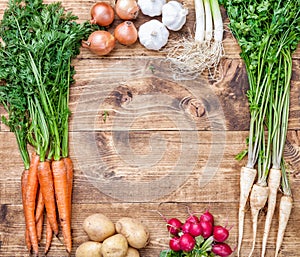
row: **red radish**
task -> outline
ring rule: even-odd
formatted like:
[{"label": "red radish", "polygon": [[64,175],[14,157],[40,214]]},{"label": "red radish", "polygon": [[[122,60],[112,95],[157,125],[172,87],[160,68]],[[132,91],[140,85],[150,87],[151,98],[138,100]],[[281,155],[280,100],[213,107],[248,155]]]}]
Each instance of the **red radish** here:
[{"label": "red radish", "polygon": [[187,233],[188,234],[183,234],[180,238],[179,242],[180,246],[181,247],[179,248],[185,252],[189,252],[193,250],[195,246],[196,242],[194,238],[194,237]]},{"label": "red radish", "polygon": [[167,228],[168,230],[171,234],[176,236],[180,230],[182,225],[181,221],[176,218],[171,218],[167,223]]},{"label": "red radish", "polygon": [[202,235],[202,227],[200,223],[191,223],[189,228],[189,232],[192,236],[196,237]]},{"label": "red radish", "polygon": [[189,233],[189,230],[192,223],[190,222],[185,222],[182,226],[181,228],[183,233]]},{"label": "red radish", "polygon": [[199,223],[199,218],[197,216],[193,215],[192,215],[185,221],[188,222],[195,223]]},{"label": "red radish", "polygon": [[231,255],[233,251],[228,244],[224,243],[217,243],[212,246],[212,252],[222,257],[226,257]]},{"label": "red radish", "polygon": [[207,211],[200,216],[200,222],[203,221],[208,221],[212,223],[213,225],[214,223],[214,218],[212,214],[207,210]]},{"label": "red radish", "polygon": [[179,240],[181,239],[178,237],[174,237],[170,239],[169,244],[170,249],[176,252],[181,250]]},{"label": "red radish", "polygon": [[213,236],[215,241],[219,242],[223,242],[228,238],[229,234],[229,233],[228,229],[222,226],[214,226],[213,231]]},{"label": "red radish", "polygon": [[212,235],[213,231],[213,225],[212,223],[208,221],[202,220],[199,224],[201,225],[202,231],[202,235],[205,239]]}]

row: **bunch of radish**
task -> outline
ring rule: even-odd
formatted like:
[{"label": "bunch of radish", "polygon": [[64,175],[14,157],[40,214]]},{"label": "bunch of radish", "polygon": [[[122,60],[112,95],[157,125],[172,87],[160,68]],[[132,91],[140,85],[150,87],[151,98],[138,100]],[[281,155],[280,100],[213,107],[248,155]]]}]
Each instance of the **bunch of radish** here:
[{"label": "bunch of radish", "polygon": [[167,229],[170,235],[169,246],[170,249],[164,250],[160,253],[160,257],[171,257],[188,256],[192,257],[197,256],[217,256],[226,257],[231,255],[234,250],[225,242],[229,236],[230,229],[225,226],[215,225],[213,216],[208,210],[199,216],[191,214],[183,223],[177,218],[165,219],[167,223]]}]

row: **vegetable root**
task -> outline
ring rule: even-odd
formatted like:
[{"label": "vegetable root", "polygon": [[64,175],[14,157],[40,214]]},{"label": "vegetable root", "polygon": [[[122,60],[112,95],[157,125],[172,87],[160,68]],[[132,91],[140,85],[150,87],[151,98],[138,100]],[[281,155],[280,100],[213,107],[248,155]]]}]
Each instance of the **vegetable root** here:
[{"label": "vegetable root", "polygon": [[44,249],[45,254],[47,254],[50,248],[53,236],[53,231],[51,227],[50,221],[49,220],[47,216],[46,219],[46,236],[45,251]]},{"label": "vegetable root", "polygon": [[240,193],[239,214],[239,227],[238,248],[237,253],[239,257],[239,255],[241,248],[242,241],[243,235],[244,221],[245,211],[245,207],[252,187],[257,173],[256,169],[246,168],[248,167],[242,167],[241,171],[240,180]]},{"label": "vegetable root", "polygon": [[63,159],[52,162],[52,169],[53,175],[56,200],[59,216],[59,218],[61,225],[64,241],[67,252],[70,253],[72,248],[71,229],[71,221],[70,212],[71,214],[70,207],[71,209],[70,202],[71,204],[68,188],[68,184],[67,173],[65,165]]},{"label": "vegetable root", "polygon": [[253,231],[253,239],[251,251],[250,250],[249,257],[251,257],[252,256],[255,246],[257,230],[258,216],[259,212],[265,205],[267,201],[269,193],[269,189],[268,187],[255,184],[252,189],[250,197],[250,203],[252,219]]},{"label": "vegetable root", "polygon": [[280,201],[279,216],[279,223],[277,237],[275,255],[275,257],[277,257],[281,246],[282,244],[284,235],[287,225],[290,215],[292,209],[293,201],[292,197],[287,195],[283,195],[285,196],[282,196]]},{"label": "vegetable root", "polygon": [[[21,179],[22,197],[23,211],[27,207],[26,204],[26,191],[28,178],[29,170],[27,169],[25,169],[22,174]],[[30,253],[31,250],[31,243],[29,235],[29,231],[27,226],[26,224],[25,233],[25,241],[27,248]]]},{"label": "vegetable root", "polygon": [[55,201],[54,187],[53,182],[53,178],[51,169],[50,162],[46,161],[42,162],[40,162],[38,168],[38,176],[40,184],[40,189],[42,193],[44,201],[48,219],[55,234],[56,235],[58,235],[59,230],[57,220]]},{"label": "vegetable root", "polygon": [[26,224],[27,227],[29,231],[29,235],[32,247],[33,250],[35,255],[38,255],[38,243],[36,227],[35,216],[36,198],[38,187],[38,176],[37,174],[39,161],[39,157],[38,155],[34,153],[31,160],[30,165],[29,171],[25,196],[26,206],[26,208],[24,208],[24,213]]},{"label": "vegetable root", "polygon": [[266,247],[270,229],[271,228],[272,218],[273,217],[276,205],[277,192],[279,188],[280,184],[281,176],[281,170],[279,169],[271,169],[269,173],[268,183],[269,189],[268,203],[268,207],[265,224],[263,237],[262,246],[262,250],[261,257],[265,256]]}]

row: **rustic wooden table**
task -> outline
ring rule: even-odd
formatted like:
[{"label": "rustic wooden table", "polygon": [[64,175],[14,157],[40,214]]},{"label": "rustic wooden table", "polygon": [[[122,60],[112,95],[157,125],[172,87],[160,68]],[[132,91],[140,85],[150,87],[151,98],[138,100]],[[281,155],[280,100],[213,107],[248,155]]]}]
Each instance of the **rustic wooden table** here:
[{"label": "rustic wooden table", "polygon": [[[246,94],[248,86],[246,72],[242,61],[239,56],[239,47],[227,27],[224,35],[225,57],[221,63],[223,76],[217,81],[209,81],[207,74],[192,81],[186,80],[178,81],[173,79],[169,66],[165,61],[165,53],[145,50],[138,42],[129,48],[118,44],[110,56],[98,57],[83,48],[77,59],[73,61],[76,71],[76,83],[72,86],[70,107],[73,114],[70,123],[70,141],[71,155],[75,164],[73,200],[72,232],[74,246],[71,256],[75,256],[76,247],[88,239],[82,227],[83,220],[89,215],[100,211],[115,221],[124,215],[142,220],[150,228],[151,240],[148,246],[140,252],[143,257],[159,256],[159,252],[168,246],[168,236],[164,220],[159,216],[158,211],[168,217],[176,216],[182,219],[186,218],[188,209],[196,213],[201,213],[207,208],[216,215],[216,223],[233,225],[230,236],[229,243],[234,247],[237,243],[237,218],[239,194],[239,172],[244,163],[235,160],[235,155],[245,148],[245,141],[248,131],[249,117]],[[21,202],[20,177],[23,167],[14,136],[4,124],[0,125],[0,256],[27,256],[24,240],[24,220]],[[283,243],[280,256],[298,256],[300,241],[300,182],[299,178],[300,164],[300,48],[294,55],[289,129],[285,156],[291,167],[291,182],[294,200],[294,206]],[[90,19],[89,10],[94,1],[83,0],[67,1],[62,4],[79,17],[79,22]],[[193,0],[185,0],[189,12],[187,22],[181,32],[171,33],[171,39],[180,38],[193,29],[195,17]],[[248,254],[252,240],[251,233],[250,213],[246,212],[245,233],[243,248],[243,257]],[[276,211],[268,245],[267,256],[273,256],[278,215]],[[64,246],[55,238],[48,256],[66,256]],[[265,210],[260,215],[257,245],[254,256],[259,256]],[[135,22],[137,28],[150,17],[141,16]],[[0,0],[0,19],[8,1]],[[197,113],[203,104],[206,113],[200,117]],[[221,9],[226,26],[228,23],[225,11]],[[121,21],[116,19],[111,29]],[[108,114],[105,123],[103,117],[104,113]],[[4,114],[4,110],[0,108],[0,114]]]}]

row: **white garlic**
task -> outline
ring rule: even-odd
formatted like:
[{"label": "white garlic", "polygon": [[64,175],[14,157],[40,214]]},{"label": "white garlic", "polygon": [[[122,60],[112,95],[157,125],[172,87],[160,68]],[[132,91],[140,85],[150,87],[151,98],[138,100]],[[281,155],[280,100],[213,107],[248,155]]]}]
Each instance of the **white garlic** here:
[{"label": "white garlic", "polygon": [[138,0],[138,4],[143,14],[147,15],[151,17],[158,16],[162,14],[162,8],[163,6],[166,2],[166,0]]},{"label": "white garlic", "polygon": [[169,32],[165,25],[159,21],[155,19],[153,19],[147,22],[146,22],[139,27],[139,29],[138,34],[140,43],[148,49],[153,50],[158,50],[165,46],[168,40],[169,34]]},{"label": "white garlic", "polygon": [[171,30],[176,31],[180,30],[182,28],[186,21],[186,17],[188,13],[188,9],[184,8],[182,4],[176,1],[169,1],[169,2],[162,6],[162,22],[167,28]]}]

